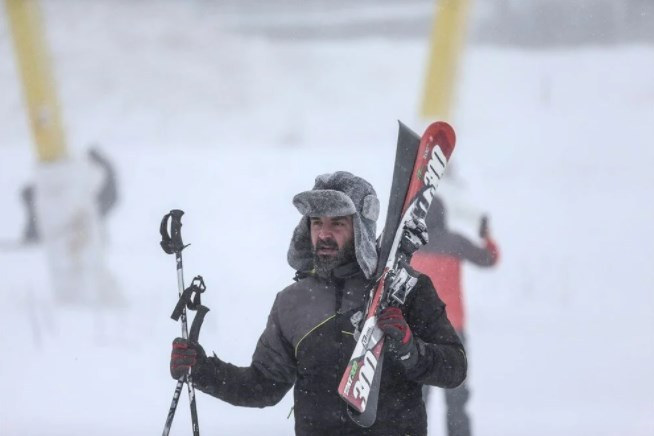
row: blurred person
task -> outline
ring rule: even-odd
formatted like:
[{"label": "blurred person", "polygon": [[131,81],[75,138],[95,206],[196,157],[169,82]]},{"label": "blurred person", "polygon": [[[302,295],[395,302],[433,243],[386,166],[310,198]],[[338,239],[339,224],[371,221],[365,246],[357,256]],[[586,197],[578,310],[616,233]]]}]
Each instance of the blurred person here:
[{"label": "blurred person", "polygon": [[126,306],[126,300],[122,293],[116,277],[108,266],[105,255],[107,238],[105,224],[107,216],[113,211],[118,200],[116,174],[113,164],[97,146],[91,146],[83,158],[67,158],[38,167],[34,181],[22,189],[21,196],[27,219],[18,246],[40,243],[44,245],[55,300],[59,303],[89,305],[98,308],[119,308]]},{"label": "blurred person", "polygon": [[288,254],[288,263],[296,270],[295,283],[278,293],[269,315],[267,325],[257,344],[250,366],[238,367],[223,361],[215,355],[207,357],[201,345],[180,338],[174,339],[169,369],[173,378],[180,379],[190,370],[195,388],[236,406],[263,407],[276,405],[294,385],[295,431],[297,435],[427,435],[427,417],[421,390],[423,385],[453,388],[463,382],[467,368],[464,348],[445,314],[445,308],[428,277],[422,274],[402,308],[390,307],[380,313],[378,324],[386,336],[388,344],[384,358],[376,423],[368,428],[359,427],[348,416],[345,402],[339,396],[337,388],[356,344],[355,331],[362,318],[368,292],[374,283],[377,261],[376,226],[379,210],[379,202],[373,187],[363,179],[343,171],[317,176],[313,189],[296,195],[292,201],[303,216],[293,234]]},{"label": "blurred person", "polygon": [[[412,267],[430,277],[445,305],[448,318],[464,345],[466,339],[464,302],[462,284],[462,262],[467,261],[481,267],[492,267],[498,262],[499,252],[496,244],[490,236],[487,217],[482,217],[479,229],[479,236],[484,242],[484,246],[479,246],[460,234],[449,231],[447,224],[447,210],[441,198],[435,195],[426,219],[429,237],[429,242],[415,253],[411,263]],[[468,384],[466,382],[453,389],[445,389],[447,431],[449,436],[467,436],[471,434],[470,419],[465,408],[470,395]],[[427,385],[423,390],[426,404],[428,402],[430,389]]]},{"label": "blurred person", "polygon": [[[116,173],[113,165],[109,159],[103,154],[97,146],[91,146],[87,152],[87,156],[89,160],[102,174],[102,181],[95,195],[95,204],[99,215],[101,219],[105,219],[108,214],[114,209],[118,199]],[[22,235],[22,243],[28,244],[40,242],[41,237],[38,224],[35,201],[35,185],[31,183],[24,186],[21,190],[21,198],[26,214],[26,221]]]}]

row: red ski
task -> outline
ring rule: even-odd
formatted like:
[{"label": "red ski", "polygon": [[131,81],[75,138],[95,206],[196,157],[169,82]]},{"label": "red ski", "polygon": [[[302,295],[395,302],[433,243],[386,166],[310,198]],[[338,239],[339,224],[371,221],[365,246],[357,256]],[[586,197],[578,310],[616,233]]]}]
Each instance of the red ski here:
[{"label": "red ski", "polygon": [[408,265],[413,251],[405,248],[419,243],[410,228],[424,221],[439,182],[442,177],[455,145],[455,133],[451,126],[444,122],[436,122],[428,126],[418,143],[417,136],[401,124],[388,212],[380,249],[380,257],[377,272],[379,277],[375,286],[371,289],[363,324],[352,356],[339,385],[338,392],[348,405],[351,418],[359,425],[368,427],[375,423],[382,368],[384,340],[383,332],[377,327],[377,317],[381,310],[390,305],[398,306],[404,303],[406,297],[413,287],[412,278],[403,275],[402,265]]}]

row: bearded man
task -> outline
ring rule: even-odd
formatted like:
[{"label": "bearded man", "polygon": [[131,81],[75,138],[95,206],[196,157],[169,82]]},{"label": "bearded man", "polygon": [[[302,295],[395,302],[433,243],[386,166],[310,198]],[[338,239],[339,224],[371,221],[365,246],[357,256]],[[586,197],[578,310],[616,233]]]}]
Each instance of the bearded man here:
[{"label": "bearded man", "polygon": [[367,181],[348,172],[338,172],[317,176],[313,189],[296,195],[292,202],[303,216],[293,234],[288,254],[288,262],[296,271],[295,282],[277,294],[266,327],[257,344],[249,367],[237,367],[214,356],[208,358],[200,345],[178,338],[173,343],[170,365],[172,378],[179,379],[190,370],[197,389],[236,406],[263,407],[276,405],[294,385],[295,430],[297,435],[427,435],[427,419],[421,391],[423,384],[452,389],[462,383],[467,371],[465,351],[446,315],[445,308],[428,277],[417,273],[418,281],[402,308],[390,307],[380,314],[378,324],[385,334],[388,346],[384,359],[376,423],[368,428],[361,428],[348,417],[345,402],[339,397],[337,388],[356,343],[354,336],[363,313],[370,288],[374,285],[377,262],[376,223],[379,213],[379,202],[374,189]]}]

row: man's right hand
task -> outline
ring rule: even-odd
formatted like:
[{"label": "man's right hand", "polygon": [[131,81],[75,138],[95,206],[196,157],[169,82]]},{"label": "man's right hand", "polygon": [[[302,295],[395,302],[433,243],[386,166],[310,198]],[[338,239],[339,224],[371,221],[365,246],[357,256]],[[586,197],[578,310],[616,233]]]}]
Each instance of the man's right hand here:
[{"label": "man's right hand", "polygon": [[187,339],[177,338],[172,342],[172,348],[170,366],[170,372],[172,377],[178,380],[182,378],[200,361],[206,359],[206,355],[202,347],[196,343],[190,343]]}]

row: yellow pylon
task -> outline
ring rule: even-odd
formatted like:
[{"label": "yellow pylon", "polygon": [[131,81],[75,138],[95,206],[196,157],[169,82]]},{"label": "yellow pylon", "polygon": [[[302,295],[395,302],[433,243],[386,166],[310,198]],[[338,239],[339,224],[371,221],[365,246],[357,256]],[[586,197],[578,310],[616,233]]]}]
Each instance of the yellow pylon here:
[{"label": "yellow pylon", "polygon": [[457,67],[464,39],[469,6],[469,0],[437,0],[433,26],[430,41],[430,52],[420,113],[423,118],[430,119],[439,119],[449,121],[452,109],[457,73]]},{"label": "yellow pylon", "polygon": [[36,145],[39,160],[48,162],[57,160],[66,155],[66,147],[56,92],[46,43],[44,38],[42,21],[38,0],[5,0],[19,73],[27,105],[31,128]]}]

